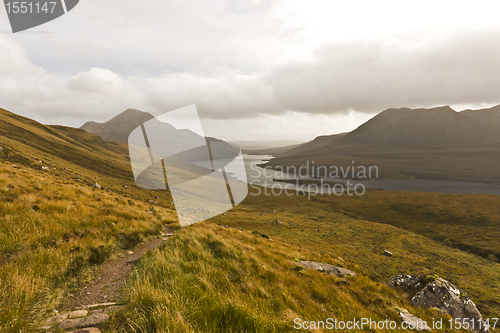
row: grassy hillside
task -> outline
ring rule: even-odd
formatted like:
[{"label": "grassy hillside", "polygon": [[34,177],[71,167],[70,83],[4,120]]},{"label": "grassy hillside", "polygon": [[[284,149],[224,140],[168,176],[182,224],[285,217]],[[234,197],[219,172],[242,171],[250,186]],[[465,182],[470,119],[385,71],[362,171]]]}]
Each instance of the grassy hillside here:
[{"label": "grassy hillside", "polygon": [[[126,308],[117,314],[102,328],[104,332],[284,332],[293,330],[293,319],[324,320],[329,317],[344,320],[363,317],[398,320],[397,309],[404,308],[426,320],[439,317],[438,312],[411,307],[406,295],[386,288],[389,277],[399,274],[437,274],[467,291],[486,317],[499,317],[500,310],[500,265],[489,254],[484,257],[460,250],[457,241],[485,251],[497,251],[498,202],[496,197],[370,192],[364,197],[317,196],[310,200],[304,195],[278,196],[250,195],[244,202],[224,215],[180,230],[162,247],[151,251],[137,266],[123,291]],[[31,332],[64,303],[72,292],[97,276],[104,261],[112,259],[120,249],[132,248],[143,240],[157,235],[163,224],[176,224],[169,192],[140,189],[134,184],[125,144],[101,141],[97,136],[75,129],[56,126],[46,126],[8,112],[0,110],[0,204],[0,332]],[[355,270],[357,277],[341,278],[296,268],[296,260],[315,260]],[[395,253],[392,259],[381,255],[385,248]],[[492,237],[483,238],[473,234],[474,229]],[[435,236],[448,234],[446,239]],[[96,182],[103,188],[93,187]]]},{"label": "grassy hillside", "polygon": [[[104,142],[98,137],[81,130],[57,126],[46,126],[4,110],[0,110],[0,145],[3,149],[0,158],[0,332],[29,332],[67,297],[72,290],[95,277],[103,261],[113,256],[120,249],[133,247],[143,240],[159,233],[162,224],[174,218],[172,211],[166,208],[171,200],[167,192],[155,192],[141,189],[135,186],[131,174],[126,147],[121,144]],[[101,190],[93,186],[96,182],[100,184]]]},{"label": "grassy hillside", "polygon": [[[342,278],[313,271],[298,269],[294,261],[303,260],[315,260],[351,268],[361,273],[360,267],[348,262],[328,251],[319,252],[296,246],[274,239],[266,239],[247,230],[220,227],[210,223],[202,223],[179,231],[164,247],[153,251],[141,263],[133,275],[126,289],[128,308],[106,327],[111,332],[293,332],[296,319],[311,321],[324,321],[328,318],[340,320],[351,320],[355,318],[371,318],[378,321],[387,319],[399,322],[397,309],[404,308],[431,322],[433,318],[440,318],[439,312],[429,309],[415,308],[409,305],[405,295],[391,290],[383,283],[376,283],[363,274],[356,277]],[[297,330],[301,332],[323,332],[319,330]]]},{"label": "grassy hillside", "polygon": [[[483,314],[490,317],[500,317],[500,265],[496,260],[486,259],[475,254],[455,248],[452,243],[434,240],[419,233],[420,230],[411,231],[360,217],[362,211],[367,216],[375,210],[380,198],[377,193],[370,193],[365,197],[316,196],[311,201],[305,196],[249,196],[245,201],[225,216],[215,217],[212,221],[219,224],[256,231],[304,250],[309,250],[358,266],[360,271],[379,283],[387,283],[389,278],[398,274],[437,274],[467,291]],[[445,206],[455,198],[462,197],[464,201],[478,202],[484,197],[473,195],[434,195],[416,194],[412,200],[415,205],[425,205],[431,202],[438,207]],[[469,209],[456,209],[454,219],[465,221],[482,211],[486,215],[495,216],[495,207],[491,207],[491,201],[486,200]],[[408,224],[416,226],[427,221],[426,213],[413,216],[413,212],[401,210],[398,218],[409,220]],[[480,230],[477,234],[462,238],[469,244],[484,244],[484,239],[479,236]],[[451,224],[447,237],[451,237],[461,226]],[[498,247],[500,240],[494,238],[488,238],[491,247]],[[391,259],[381,254],[385,249],[395,253]],[[446,230],[445,224],[436,223],[436,228],[442,232]],[[387,197],[395,198],[402,193],[393,192],[392,197],[388,191]],[[354,209],[352,215],[344,206]],[[499,230],[492,223],[491,230]],[[498,200],[495,196],[489,200]],[[461,204],[457,201],[456,208]]]}]

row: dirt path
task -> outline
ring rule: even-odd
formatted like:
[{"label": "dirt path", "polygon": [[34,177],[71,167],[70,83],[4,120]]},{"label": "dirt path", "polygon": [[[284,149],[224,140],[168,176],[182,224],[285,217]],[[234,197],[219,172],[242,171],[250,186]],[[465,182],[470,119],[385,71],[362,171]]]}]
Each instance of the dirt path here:
[{"label": "dirt path", "polygon": [[71,310],[76,309],[85,305],[110,302],[116,302],[120,301],[121,296],[120,292],[121,288],[125,285],[127,276],[140,259],[147,251],[155,248],[172,236],[174,232],[172,228],[164,226],[164,236],[154,239],[139,247],[131,251],[126,250],[119,253],[118,258],[104,263],[100,273],[96,279],[68,298],[64,306],[64,310]]}]

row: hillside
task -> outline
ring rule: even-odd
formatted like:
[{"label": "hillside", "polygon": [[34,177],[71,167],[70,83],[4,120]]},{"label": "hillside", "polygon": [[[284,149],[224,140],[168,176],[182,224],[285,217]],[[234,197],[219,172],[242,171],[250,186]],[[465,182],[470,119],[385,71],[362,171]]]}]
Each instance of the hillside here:
[{"label": "hillside", "polygon": [[493,166],[500,164],[500,106],[487,109],[457,112],[447,106],[430,109],[389,109],[380,113],[351,132],[344,135],[322,136],[298,147],[284,152],[278,152],[275,158],[267,164],[272,167],[293,165],[297,166],[304,165],[309,161],[315,161],[316,165],[350,165],[353,160],[359,165],[378,165],[382,178],[403,178],[450,179],[500,184],[500,176]]},{"label": "hillside", "polygon": [[[469,218],[477,222],[482,232],[498,229],[498,198],[492,197],[423,195],[403,201],[394,216],[376,215],[377,222],[369,219],[369,210],[374,210],[389,199],[378,196],[367,196],[367,201],[358,206],[356,198],[346,198],[340,207],[334,197],[276,196],[250,195],[244,202],[227,213],[190,227],[179,228],[168,191],[143,190],[134,184],[125,144],[105,141],[80,129],[56,126],[47,126],[4,110],[0,110],[0,272],[0,332],[35,332],[55,310],[64,309],[87,282],[98,280],[106,264],[125,250],[133,252],[138,244],[158,236],[165,224],[177,229],[176,234],[160,248],[150,251],[135,268],[122,292],[123,310],[116,312],[108,323],[100,326],[103,332],[280,332],[293,330],[294,319],[323,320],[330,317],[342,320],[363,317],[401,322],[399,312],[405,309],[425,320],[448,318],[432,309],[425,309],[411,305],[406,294],[389,289],[386,284],[391,276],[398,274],[437,274],[451,281],[469,293],[485,316],[498,317],[500,310],[500,271],[494,257],[500,251],[494,238],[487,243],[469,234],[453,221]],[[464,230],[462,236],[448,239],[451,245],[440,239],[431,239],[425,235],[433,225],[427,224],[416,230],[405,230],[407,225],[393,226],[395,220],[408,218],[404,204],[425,205],[427,200],[449,206],[456,218],[445,220],[453,232]],[[297,260],[314,260],[353,270],[357,277],[341,277],[296,267]],[[483,251],[486,258],[455,248],[457,241]],[[426,211],[411,217],[417,226],[429,215]],[[391,259],[380,254],[386,248],[396,254]],[[475,204],[466,210],[459,208],[474,199]],[[440,235],[445,233],[447,225],[439,225]],[[436,216],[436,225],[442,219]]]}]

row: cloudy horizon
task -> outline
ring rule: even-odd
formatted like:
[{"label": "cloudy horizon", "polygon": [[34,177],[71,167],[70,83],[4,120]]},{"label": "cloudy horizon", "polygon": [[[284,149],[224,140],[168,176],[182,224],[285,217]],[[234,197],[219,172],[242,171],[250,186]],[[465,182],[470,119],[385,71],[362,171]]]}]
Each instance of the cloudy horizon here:
[{"label": "cloudy horizon", "polygon": [[157,0],[141,3],[112,0],[104,2],[82,0],[71,12],[56,20],[22,33],[11,34],[6,11],[0,9],[0,107],[45,123],[79,127],[88,120],[105,121],[130,107],[157,115],[186,105],[195,104],[211,133],[225,140],[312,140],[315,136],[350,131],[386,108],[450,106],[456,110],[490,107],[500,103],[500,44],[500,23],[495,16],[499,5],[494,1],[477,1],[473,6],[450,1],[401,3],[397,1],[355,1],[347,3],[336,1],[240,1],[190,2]]}]

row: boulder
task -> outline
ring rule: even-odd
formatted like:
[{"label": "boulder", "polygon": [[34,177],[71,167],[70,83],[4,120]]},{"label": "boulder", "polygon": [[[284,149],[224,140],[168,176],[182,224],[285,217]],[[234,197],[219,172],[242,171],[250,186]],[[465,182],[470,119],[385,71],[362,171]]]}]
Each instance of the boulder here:
[{"label": "boulder", "polygon": [[339,267],[328,264],[318,262],[310,261],[300,261],[296,262],[297,265],[307,269],[312,269],[316,270],[330,274],[342,277],[345,276],[356,276],[356,274],[352,271]]},{"label": "boulder", "polygon": [[[482,322],[482,316],[474,303],[465,291],[458,288],[448,281],[433,275],[421,276],[399,275],[390,279],[388,286],[397,289],[402,289],[412,294],[411,303],[412,305],[426,308],[435,307],[448,314],[455,319],[466,319],[470,322],[474,321],[475,323]],[[477,326],[470,331],[484,333],[489,331],[484,325]]]}]

